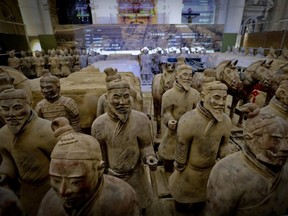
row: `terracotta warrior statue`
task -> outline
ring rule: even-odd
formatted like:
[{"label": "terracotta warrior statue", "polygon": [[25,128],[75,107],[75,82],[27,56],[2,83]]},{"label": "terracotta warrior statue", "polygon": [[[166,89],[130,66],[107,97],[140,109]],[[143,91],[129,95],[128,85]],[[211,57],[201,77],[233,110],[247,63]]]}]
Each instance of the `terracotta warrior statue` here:
[{"label": "terracotta warrior statue", "polygon": [[66,77],[71,74],[71,69],[70,71],[71,65],[71,64],[68,54],[69,54],[67,49],[63,49],[65,50],[60,50],[59,60],[61,73],[61,77]]},{"label": "terracotta warrior statue", "polygon": [[175,159],[175,169],[169,180],[169,187],[171,194],[175,201],[177,211],[185,211],[191,206],[188,204],[193,204],[193,207],[197,208],[202,206],[206,199],[206,187],[210,171],[215,164],[217,159],[223,158],[232,151],[228,142],[232,125],[231,121],[228,115],[224,112],[227,94],[227,86],[219,81],[214,81],[203,84],[203,89],[201,93],[201,102],[197,104],[196,109],[186,112],[179,120],[177,128],[177,143]]},{"label": "terracotta warrior statue", "polygon": [[25,215],[22,204],[21,203],[19,199],[12,190],[8,189],[4,187],[0,186],[0,215],[3,216],[25,216]]},{"label": "terracotta warrior statue", "polygon": [[195,108],[197,104],[200,100],[200,96],[199,92],[195,88],[191,88],[192,76],[192,67],[183,63],[176,68],[176,74],[175,81],[172,88],[168,90],[163,94],[162,99],[162,120],[164,124],[167,128],[160,144],[158,150],[159,155],[163,162],[165,171],[172,172],[174,168],[173,162],[174,164],[176,146],[177,140],[177,133],[176,135],[178,121],[183,114]]},{"label": "terracotta warrior statue", "polygon": [[151,204],[151,200],[153,195],[151,187],[144,164],[148,164],[151,170],[155,170],[157,167],[157,161],[152,144],[152,137],[149,119],[146,114],[132,109],[131,108],[130,85],[124,80],[118,79],[107,83],[107,89],[108,111],[95,119],[92,125],[91,133],[100,143],[102,154],[106,167],[106,172],[110,175],[121,178],[129,183],[135,190],[140,202],[140,208],[143,210]]},{"label": "terracotta warrior statue", "polygon": [[0,138],[1,142],[0,149],[0,153],[3,160],[0,166],[0,186],[4,185],[12,189],[17,193],[19,193],[20,199],[26,214],[33,216],[37,214],[38,207],[43,197],[50,187],[48,170],[50,161],[50,155],[57,141],[51,128],[51,122],[47,120],[38,117],[31,107],[31,102],[25,90],[21,89],[7,89],[0,93],[0,115],[4,118],[6,125],[0,129]]},{"label": "terracotta warrior statue", "polygon": [[33,63],[37,77],[41,77],[42,75],[42,73],[44,69],[45,64],[45,60],[42,56],[42,53],[40,51],[36,50],[35,53],[35,57],[33,59]]},{"label": "terracotta warrior statue", "polygon": [[66,97],[61,95],[60,90],[60,82],[58,77],[51,75],[48,70],[44,70],[43,75],[40,79],[40,83],[41,91],[44,97],[44,99],[38,102],[35,108],[35,110],[39,117],[53,121],[52,120],[58,117],[66,117],[75,131],[81,131],[79,114],[80,112],[77,104],[72,98]]},{"label": "terracotta warrior statue", "polygon": [[50,67],[51,74],[55,76],[61,77],[60,63],[59,58],[56,54],[56,52],[57,51],[53,50],[52,49],[51,54],[48,59],[48,64]]},{"label": "terracotta warrior statue", "polygon": [[[19,199],[16,195],[14,191],[10,189],[8,185],[2,184],[0,187],[0,215],[3,216],[25,216],[25,213],[22,205]],[[0,154],[0,165],[2,162],[2,157]]]},{"label": "terracotta warrior statue", "polygon": [[82,50],[81,54],[79,58],[80,62],[80,67],[83,68],[87,67],[88,63],[88,55],[86,54],[86,50]]},{"label": "terracotta warrior statue", "polygon": [[140,59],[141,73],[141,77],[142,83],[148,84],[152,82],[153,75],[152,72],[152,59],[150,54],[148,48],[143,48],[143,54],[141,54]]},{"label": "terracotta warrior statue", "polygon": [[287,185],[288,179],[288,166],[287,162],[288,154],[288,122],[281,118],[272,114],[260,114],[248,119],[245,123],[244,132],[244,146],[242,150],[236,153],[230,155],[219,161],[213,168],[208,181],[207,190],[206,216],[224,216],[237,215],[246,216],[259,215],[263,216],[278,215],[286,215],[288,207],[288,189]]},{"label": "terracotta warrior statue", "polygon": [[[107,93],[103,93],[99,98],[97,104],[97,117],[103,114],[108,110]],[[118,79],[122,79],[120,74],[118,72],[117,74],[117,69],[114,69],[110,67],[104,69],[104,73],[106,74],[105,82],[107,83],[114,80]],[[131,104],[132,108],[137,110],[141,111],[139,107],[133,102],[137,100],[137,93],[134,89],[130,87]]]},{"label": "terracotta warrior statue", "polygon": [[277,58],[276,51],[273,47],[270,47],[269,52],[266,57],[266,58],[271,59],[276,59]]},{"label": "terracotta warrior statue", "polygon": [[277,57],[277,59],[284,60],[288,61],[288,51],[287,47],[284,47],[282,50],[281,55]]},{"label": "terracotta warrior statue", "polygon": [[28,56],[27,56],[25,51],[21,51],[21,56],[20,61],[21,69],[24,75],[29,78],[31,78],[36,74],[33,74],[33,72],[31,68],[32,67],[31,63],[31,58]]},{"label": "terracotta warrior statue", "polygon": [[19,58],[15,56],[15,52],[16,51],[12,50],[9,52],[8,65],[8,66],[13,68],[21,72],[22,72],[21,69],[21,62]]},{"label": "terracotta warrior statue", "polygon": [[[8,89],[13,89],[14,87],[13,82],[13,78],[8,75],[9,74],[3,73],[1,71],[0,76],[0,93],[5,90]],[[5,124],[5,123],[4,119],[0,116],[0,128],[4,126]]]},{"label": "terracotta warrior statue", "polygon": [[100,146],[97,140],[92,136],[80,133],[76,133],[69,124],[69,121],[63,117],[59,117],[52,121],[52,128],[58,141],[51,155],[51,159],[49,173],[51,177],[51,188],[44,197],[42,201],[38,212],[38,216],[69,216],[67,215],[88,216],[139,216],[139,206],[135,191],[128,183],[118,178],[109,175],[103,174],[105,168],[101,153]]},{"label": "terracotta warrior statue", "polygon": [[288,80],[283,80],[278,87],[273,97],[270,101],[268,105],[260,109],[261,111],[261,113],[265,113],[267,114],[271,113],[282,118],[286,120],[288,120]]}]

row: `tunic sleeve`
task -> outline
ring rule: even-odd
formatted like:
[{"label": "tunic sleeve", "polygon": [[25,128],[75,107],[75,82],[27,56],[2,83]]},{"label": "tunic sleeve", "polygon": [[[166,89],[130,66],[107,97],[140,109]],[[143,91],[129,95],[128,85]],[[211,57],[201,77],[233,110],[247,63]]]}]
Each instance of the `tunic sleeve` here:
[{"label": "tunic sleeve", "polygon": [[97,103],[97,117],[103,114],[104,112],[105,114],[105,108],[107,105],[106,99],[105,95],[107,94],[104,94],[100,96]]},{"label": "tunic sleeve", "polygon": [[104,138],[103,130],[103,124],[101,128],[101,123],[98,118],[97,120],[94,120],[94,121],[91,128],[91,135],[97,139],[100,145],[101,152],[103,161],[105,162],[105,173],[107,173],[109,166],[108,154],[107,145]]},{"label": "tunic sleeve", "polygon": [[80,112],[77,103],[72,99],[70,97],[66,105],[67,111],[69,114],[69,118],[70,124],[76,132],[77,132],[81,131],[80,122]]},{"label": "tunic sleeve", "polygon": [[[230,118],[227,118],[226,120],[225,127],[227,128],[226,132],[223,136],[221,140],[220,146],[218,154],[218,158],[223,158],[228,155],[234,152],[238,151],[239,150],[235,148],[237,147],[229,143],[229,141],[231,133],[232,124]],[[229,129],[230,127],[230,131]]]},{"label": "tunic sleeve", "polygon": [[149,155],[155,155],[155,154],[152,143],[153,138],[152,137],[151,129],[148,117],[147,116],[143,116],[145,117],[141,119],[142,124],[141,125],[139,136],[137,137],[139,146],[141,150],[141,155],[143,160]]},{"label": "tunic sleeve", "polygon": [[34,110],[35,110],[35,111],[38,116],[38,117],[43,118],[43,114],[41,109],[42,105],[41,107],[42,102],[41,101],[37,103]]},{"label": "tunic sleeve", "polygon": [[175,159],[178,163],[182,164],[186,164],[188,157],[188,156],[190,149],[191,144],[193,140],[193,135],[191,130],[187,130],[187,128],[191,128],[191,126],[189,126],[189,122],[192,120],[189,120],[189,114],[187,113],[180,118],[177,129],[177,142]]},{"label": "tunic sleeve", "polygon": [[0,175],[2,175],[2,174],[7,176],[11,179],[17,179],[18,177],[18,173],[16,165],[12,157],[8,151],[2,148],[1,150],[0,148],[1,159],[2,157],[2,162],[0,166]]},{"label": "tunic sleeve", "polygon": [[170,97],[168,97],[170,96],[164,93],[164,95],[162,97],[162,110],[163,122],[168,128],[168,122],[171,120],[175,120],[172,114],[173,108],[173,99],[172,101]]}]

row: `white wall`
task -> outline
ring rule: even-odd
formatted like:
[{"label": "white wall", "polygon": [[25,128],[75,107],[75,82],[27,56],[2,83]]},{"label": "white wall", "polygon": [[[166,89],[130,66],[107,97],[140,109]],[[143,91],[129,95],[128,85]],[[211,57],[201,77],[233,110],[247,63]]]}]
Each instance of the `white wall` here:
[{"label": "white wall", "polygon": [[90,4],[92,16],[92,22],[95,24],[117,24],[118,9],[118,5],[117,0],[90,0]]},{"label": "white wall", "polygon": [[225,24],[224,29],[224,33],[239,33],[240,28],[242,20],[243,13],[245,4],[245,0],[228,0],[228,7]]}]

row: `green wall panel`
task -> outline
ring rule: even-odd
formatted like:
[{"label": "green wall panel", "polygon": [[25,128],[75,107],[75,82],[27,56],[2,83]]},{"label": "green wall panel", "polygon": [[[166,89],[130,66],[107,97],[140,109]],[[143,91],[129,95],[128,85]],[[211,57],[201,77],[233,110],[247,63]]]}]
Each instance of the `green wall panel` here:
[{"label": "green wall panel", "polygon": [[46,51],[49,49],[54,49],[52,48],[56,49],[57,47],[57,43],[56,39],[54,35],[38,35],[38,36],[40,43],[42,49]]},{"label": "green wall panel", "polygon": [[223,38],[221,52],[225,52],[227,49],[228,44],[231,47],[235,45],[237,37],[237,33],[223,33]]}]

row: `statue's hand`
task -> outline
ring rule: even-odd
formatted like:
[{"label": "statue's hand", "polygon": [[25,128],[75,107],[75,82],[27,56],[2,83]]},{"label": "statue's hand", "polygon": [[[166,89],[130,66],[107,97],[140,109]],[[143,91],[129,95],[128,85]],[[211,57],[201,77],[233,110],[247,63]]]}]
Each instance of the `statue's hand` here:
[{"label": "statue's hand", "polygon": [[177,121],[175,120],[170,120],[168,123],[168,128],[172,130],[176,130],[177,126]]},{"label": "statue's hand", "polygon": [[177,161],[174,162],[175,168],[175,169],[179,171],[180,172],[182,172],[185,168],[185,164],[178,163]]},{"label": "statue's hand", "polygon": [[146,158],[146,162],[147,164],[150,168],[150,170],[155,171],[157,168],[158,161],[156,157],[153,155],[148,155]]}]

